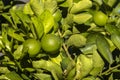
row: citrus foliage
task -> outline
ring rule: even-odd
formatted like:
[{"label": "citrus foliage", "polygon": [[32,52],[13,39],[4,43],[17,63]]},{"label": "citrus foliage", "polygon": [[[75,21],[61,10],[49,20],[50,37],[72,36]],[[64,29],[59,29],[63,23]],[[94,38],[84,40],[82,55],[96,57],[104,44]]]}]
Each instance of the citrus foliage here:
[{"label": "citrus foliage", "polygon": [[120,78],[118,75],[120,75],[120,0],[32,0],[25,2],[14,0],[8,0],[7,2],[4,0],[0,0],[0,79],[3,80],[119,80]]}]

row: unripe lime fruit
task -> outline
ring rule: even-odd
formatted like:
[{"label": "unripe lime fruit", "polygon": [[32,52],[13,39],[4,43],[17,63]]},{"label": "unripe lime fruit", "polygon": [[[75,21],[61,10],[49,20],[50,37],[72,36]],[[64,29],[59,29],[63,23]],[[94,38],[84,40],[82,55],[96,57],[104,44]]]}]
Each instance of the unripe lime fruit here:
[{"label": "unripe lime fruit", "polygon": [[41,44],[40,41],[39,41],[35,39],[27,39],[23,44],[23,49],[28,49],[28,53],[30,57],[32,57],[36,56],[39,52],[41,48]]},{"label": "unripe lime fruit", "polygon": [[61,39],[57,36],[53,34],[46,34],[46,36],[45,34],[41,40],[41,43],[42,49],[48,53],[53,54],[57,53],[59,50],[61,46]]}]

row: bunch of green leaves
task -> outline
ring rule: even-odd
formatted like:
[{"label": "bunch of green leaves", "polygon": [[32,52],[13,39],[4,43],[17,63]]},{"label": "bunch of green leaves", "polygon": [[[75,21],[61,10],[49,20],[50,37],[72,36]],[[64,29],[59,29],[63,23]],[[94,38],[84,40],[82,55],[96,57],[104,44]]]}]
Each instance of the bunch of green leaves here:
[{"label": "bunch of green leaves", "polygon": [[[2,0],[0,0],[0,11],[0,15],[3,19],[0,20],[0,49],[2,56],[0,56],[0,79],[11,80],[33,80],[31,79],[38,80],[105,80],[114,80],[114,79],[118,80],[120,77],[118,76],[120,73],[120,30],[120,2],[117,0],[31,0],[28,2],[21,5],[13,5],[11,4],[6,13],[4,10],[5,7]],[[42,50],[40,51],[38,55],[32,58],[28,55],[24,55],[27,51],[27,49],[23,49],[23,44],[27,39],[32,38],[40,41],[44,34],[52,34],[59,35],[62,39],[62,46],[60,50],[57,55],[52,56]],[[101,11],[105,13],[108,17],[107,22],[104,26],[100,26],[96,24],[93,18],[95,11]],[[59,13],[56,18],[57,11]]]}]

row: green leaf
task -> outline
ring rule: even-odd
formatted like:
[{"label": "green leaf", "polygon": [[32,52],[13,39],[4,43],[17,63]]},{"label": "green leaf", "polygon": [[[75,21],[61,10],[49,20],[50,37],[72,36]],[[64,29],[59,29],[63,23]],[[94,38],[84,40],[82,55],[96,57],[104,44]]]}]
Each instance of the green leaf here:
[{"label": "green leaf", "polygon": [[10,11],[9,11],[13,20],[13,21],[15,25],[17,30],[17,24],[20,23],[19,18],[16,14],[16,13],[15,9],[10,9]]},{"label": "green leaf", "polygon": [[109,76],[109,80],[114,80],[114,78],[113,73]]},{"label": "green leaf", "polygon": [[92,76],[97,76],[101,71],[102,73],[103,67],[104,69],[104,64],[105,64],[102,58],[98,52],[96,51],[98,50],[94,50],[93,53],[93,68],[90,73]]},{"label": "green leaf", "polygon": [[35,73],[33,74],[36,79],[43,80],[52,80],[52,76],[48,74],[42,73]]},{"label": "green leaf", "polygon": [[28,15],[23,13],[21,10],[17,10],[15,11],[17,16],[19,17],[22,22],[23,22],[24,26],[27,26],[27,23],[30,23],[31,21]]},{"label": "green leaf", "polygon": [[43,2],[45,1],[42,0],[30,0],[29,4],[30,2],[30,6],[35,15],[37,16],[41,15],[41,14],[44,10],[44,6]]},{"label": "green leaf", "polygon": [[0,76],[0,80],[8,80],[8,78],[3,74],[1,75]]},{"label": "green leaf", "polygon": [[[58,78],[61,79],[62,79],[62,70],[60,66],[59,65],[48,60],[47,61],[45,60],[40,60],[36,61],[33,61],[32,63],[33,67],[37,69],[37,68],[40,69],[38,68],[44,69],[49,71],[53,74],[55,74],[52,76],[57,75]],[[45,64],[45,65],[44,66],[44,64]]]},{"label": "green leaf", "polygon": [[103,35],[98,35],[97,38],[96,42],[97,48],[101,55],[111,64],[113,61],[113,59],[112,54],[110,50],[110,46],[106,39],[105,39]]},{"label": "green leaf", "polygon": [[74,79],[76,72],[76,67],[75,67],[71,69],[67,76],[67,80],[74,80]]},{"label": "green leaf", "polygon": [[53,28],[54,24],[54,17],[53,17],[51,12],[49,10],[45,10],[40,16],[42,22],[44,26],[44,33],[47,33]]},{"label": "green leaf", "polygon": [[104,0],[92,0],[94,1],[100,5],[102,5],[103,1]]},{"label": "green leaf", "polygon": [[84,23],[93,17],[92,16],[92,15],[88,13],[85,12],[83,13],[73,15],[73,21],[79,24],[83,24]]},{"label": "green leaf", "polygon": [[97,34],[95,33],[90,33],[87,35],[87,39],[86,43],[87,45],[96,44]]},{"label": "green leaf", "polygon": [[118,0],[103,0],[104,2],[105,3],[111,7],[113,7],[113,6],[116,2]]},{"label": "green leaf", "polygon": [[19,45],[16,50],[15,50],[13,54],[15,60],[16,58],[16,60],[20,59],[22,53],[23,45]]},{"label": "green leaf", "polygon": [[70,11],[70,13],[77,13],[81,11],[86,11],[84,10],[88,9],[92,7],[92,1],[90,0],[81,0],[77,3],[74,3]]},{"label": "green leaf", "polygon": [[[34,32],[36,33],[38,39],[40,39],[42,36],[44,32],[44,27],[42,22],[38,17],[34,16],[32,17],[31,18],[31,19],[34,25]],[[33,29],[31,27],[32,31],[33,31]]]},{"label": "green leaf", "polygon": [[74,33],[72,34],[76,34],[80,33],[79,29],[76,28],[78,27],[73,26],[72,32]]},{"label": "green leaf", "polygon": [[8,68],[6,67],[0,67],[0,74],[9,73],[10,72]]},{"label": "green leaf", "polygon": [[58,3],[66,1],[67,0],[56,0]]},{"label": "green leaf", "polygon": [[67,57],[63,57],[62,61],[61,62],[61,66],[64,71],[66,70],[66,73],[64,74],[70,73],[68,72],[72,70],[71,69],[75,66],[73,61],[72,63],[71,60]]},{"label": "green leaf", "polygon": [[23,41],[22,42],[24,41],[23,35],[21,35],[14,32],[17,31],[11,28],[8,28],[7,33],[8,31],[8,35],[15,39],[19,41]]},{"label": "green leaf", "polygon": [[16,29],[16,26],[14,25],[12,20],[11,17],[6,14],[2,14],[2,15],[13,27],[14,28]]},{"label": "green leaf", "polygon": [[111,34],[111,39],[112,41],[119,50],[120,48],[120,34]]},{"label": "green leaf", "polygon": [[45,9],[50,11],[52,14],[56,11],[57,7],[57,3],[56,0],[45,0],[44,3],[44,7]]},{"label": "green leaf", "polygon": [[85,45],[86,43],[86,39],[83,35],[79,34],[73,34],[75,35],[71,35],[67,42],[67,45],[70,46],[81,47]]},{"label": "green leaf", "polygon": [[31,15],[35,14],[34,13],[31,8],[30,3],[26,3],[23,9],[23,13]]},{"label": "green leaf", "polygon": [[81,54],[77,57],[76,68],[76,74],[75,78],[76,80],[79,79],[80,80],[89,74],[89,73],[93,68],[93,56],[91,55],[87,55]]},{"label": "green leaf", "polygon": [[68,14],[67,17],[62,19],[61,21],[62,25],[62,29],[66,31],[67,30],[70,28],[71,28],[71,26],[73,23],[73,14]]},{"label": "green leaf", "polygon": [[73,34],[72,33],[70,30],[66,30],[63,35],[65,38],[65,36],[69,36]]},{"label": "green leaf", "polygon": [[[120,13],[120,3],[118,3],[114,9],[113,8],[112,14],[117,15],[115,14],[119,15]],[[114,1],[115,0],[113,0],[113,1]]]},{"label": "green leaf", "polygon": [[107,24],[105,27],[106,30],[111,34],[120,34],[120,29],[113,25]]},{"label": "green leaf", "polygon": [[2,41],[6,48],[10,51],[12,50],[12,40],[11,42],[9,41],[7,36],[6,27],[8,27],[8,25],[4,24],[2,24]]},{"label": "green leaf", "polygon": [[5,75],[8,79],[13,80],[23,80],[16,72],[12,71],[13,72],[8,73]]},{"label": "green leaf", "polygon": [[74,0],[63,0],[65,1],[58,6],[65,7],[70,7],[71,8],[73,1]]},{"label": "green leaf", "polygon": [[4,7],[4,4],[2,0],[0,2],[0,12],[2,12]]},{"label": "green leaf", "polygon": [[[29,25],[31,32],[31,36],[36,39],[38,38],[37,31],[35,29],[35,25],[32,23],[34,22],[30,23]],[[31,19],[31,21],[32,21],[32,20]]]},{"label": "green leaf", "polygon": [[23,74],[21,74],[22,78],[25,80],[31,80],[27,75]]},{"label": "green leaf", "polygon": [[117,1],[118,0],[108,0],[107,4],[111,7],[113,7]]},{"label": "green leaf", "polygon": [[4,46],[2,39],[4,38],[1,36],[0,36],[0,50],[2,50],[2,48],[5,48],[5,44]]},{"label": "green leaf", "polygon": [[83,80],[96,80],[94,76],[89,76],[82,79]]},{"label": "green leaf", "polygon": [[83,54],[93,54],[93,51],[97,49],[96,45],[94,44],[88,44],[90,45],[86,45],[85,47],[79,49],[81,50]]}]

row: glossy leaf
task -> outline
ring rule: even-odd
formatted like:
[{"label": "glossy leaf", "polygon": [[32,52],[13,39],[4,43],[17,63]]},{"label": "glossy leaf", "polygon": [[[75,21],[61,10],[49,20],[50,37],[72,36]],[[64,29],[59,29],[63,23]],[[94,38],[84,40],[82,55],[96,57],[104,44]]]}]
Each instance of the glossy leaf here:
[{"label": "glossy leaf", "polygon": [[[113,10],[112,13],[115,14],[119,15],[120,13],[120,4],[119,2]],[[114,1],[115,0],[113,0],[113,1]]]},{"label": "glossy leaf", "polygon": [[75,14],[73,17],[74,22],[79,23],[77,24],[82,24],[86,22],[87,21],[92,18],[92,15],[88,13],[82,13],[78,14]]},{"label": "glossy leaf", "polygon": [[54,19],[51,12],[49,10],[45,10],[40,16],[42,22],[44,27],[44,33],[46,34],[47,33],[53,28],[54,24]]},{"label": "glossy leaf", "polygon": [[111,7],[114,5],[117,0],[103,0],[105,3]]},{"label": "glossy leaf", "polygon": [[70,46],[81,47],[85,45],[86,43],[86,38],[80,34],[75,34],[71,36],[70,37],[67,42],[67,45]]},{"label": "glossy leaf", "polygon": [[92,2],[89,0],[81,0],[77,3],[74,3],[74,4],[71,9],[70,12],[71,13],[77,13],[81,11],[85,11],[84,10],[89,8],[92,7]]},{"label": "glossy leaf", "polygon": [[16,58],[16,60],[20,59],[20,58],[22,54],[23,45],[19,45],[17,49],[15,50],[13,54],[15,60]]},{"label": "glossy leaf", "polygon": [[[60,79],[62,79],[62,71],[59,65],[50,61],[42,60],[38,60],[40,61],[33,61],[32,63],[34,68],[39,68],[44,69],[49,71],[55,75]],[[47,65],[44,65],[45,64]]]},{"label": "glossy leaf", "polygon": [[62,7],[71,7],[73,2],[73,0],[63,0],[65,1],[61,4],[59,5]]},{"label": "glossy leaf", "polygon": [[52,76],[48,74],[42,73],[34,73],[34,77],[37,79],[42,80],[52,80]]},{"label": "glossy leaf", "polygon": [[9,73],[10,72],[8,68],[6,67],[0,67],[0,74]]},{"label": "glossy leaf", "polygon": [[15,33],[15,30],[11,28],[8,28],[8,35],[15,39],[19,40],[17,41],[22,41],[23,43],[24,39],[23,36],[19,34]]},{"label": "glossy leaf", "polygon": [[111,34],[115,34],[113,33],[117,34],[120,34],[120,29],[113,25],[107,24],[105,27],[105,29]]},{"label": "glossy leaf", "polygon": [[95,44],[91,44],[87,45],[85,47],[81,48],[80,49],[83,54],[93,54],[93,53],[97,48]]},{"label": "glossy leaf", "polygon": [[8,79],[13,80],[24,80],[15,72],[11,72],[9,73],[8,73],[5,75]]},{"label": "glossy leaf", "polygon": [[16,14],[20,19],[26,28],[28,22],[29,24],[31,21],[28,15],[24,14],[23,12],[19,10],[20,11],[16,10],[16,12],[15,10]]},{"label": "glossy leaf", "polygon": [[101,55],[111,64],[113,61],[112,53],[111,53],[109,44],[106,39],[105,39],[103,35],[98,35],[97,38],[96,42],[97,48]]},{"label": "glossy leaf", "polygon": [[[31,19],[34,25],[34,33],[35,31],[38,38],[39,40],[41,38],[44,33],[44,27],[42,22],[41,19],[40,19],[35,16],[33,17],[31,17]],[[33,30],[33,29],[32,28],[32,30]]]},{"label": "glossy leaf", "polygon": [[67,76],[67,79],[69,80],[74,79],[76,71],[76,68],[75,67],[71,69]]},{"label": "glossy leaf", "polygon": [[26,14],[33,15],[34,13],[31,8],[30,3],[26,3],[23,9],[23,12]]},{"label": "glossy leaf", "polygon": [[2,25],[2,41],[6,48],[10,51],[12,50],[12,42],[9,41],[7,35],[6,29],[7,25]]},{"label": "glossy leaf", "polygon": [[43,0],[30,0],[29,4],[30,2],[30,6],[35,15],[37,16],[42,15],[40,14],[44,11],[44,7]]},{"label": "glossy leaf", "polygon": [[57,4],[56,0],[45,0],[44,3],[44,7],[47,11],[48,10],[53,14],[57,9]]},{"label": "glossy leaf", "polygon": [[75,79],[81,79],[89,74],[90,70],[91,71],[93,67],[93,62],[92,55],[87,55],[89,56],[82,54],[81,53],[77,59],[76,68],[76,74]]},{"label": "glossy leaf", "polygon": [[13,23],[12,19],[10,18],[11,17],[6,14],[2,14],[3,18],[4,17],[15,29],[16,27]]},{"label": "glossy leaf", "polygon": [[10,12],[11,15],[14,23],[17,28],[17,24],[20,23],[19,18],[16,14],[14,9],[11,9]]},{"label": "glossy leaf", "polygon": [[103,70],[105,62],[104,64],[104,62],[102,58],[98,52],[96,51],[98,50],[94,50],[93,53],[93,68],[90,73],[91,75],[96,76]]},{"label": "glossy leaf", "polygon": [[93,0],[100,5],[104,4],[103,3],[103,0]]},{"label": "glossy leaf", "polygon": [[112,41],[119,50],[120,48],[120,35],[118,34],[111,34],[111,39]]}]

